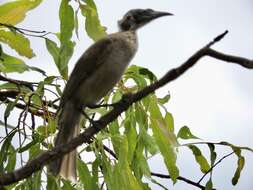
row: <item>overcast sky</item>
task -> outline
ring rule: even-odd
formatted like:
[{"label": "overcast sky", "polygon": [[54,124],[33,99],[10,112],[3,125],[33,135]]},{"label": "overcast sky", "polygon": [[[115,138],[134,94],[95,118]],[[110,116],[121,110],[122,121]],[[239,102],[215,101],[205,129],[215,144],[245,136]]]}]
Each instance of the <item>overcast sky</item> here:
[{"label": "overcast sky", "polygon": [[[229,34],[213,48],[222,52],[249,58],[253,58],[253,10],[253,0],[214,0],[210,1],[206,0],[142,0],[134,1],[96,0],[102,24],[107,27],[107,33],[117,32],[117,20],[128,10],[134,8],[151,8],[157,10],[168,11],[176,15],[172,17],[165,17],[157,20],[139,31],[139,50],[132,63],[138,65],[146,67],[153,71],[157,76],[161,76],[172,67],[178,66],[199,49],[220,33],[229,30]],[[252,134],[253,112],[253,72],[237,65],[226,63],[210,58],[203,58],[196,66],[174,82],[161,89],[158,94],[163,94],[170,91],[171,99],[168,105],[168,110],[174,115],[176,130],[185,125],[189,126],[195,135],[207,141],[227,141],[237,145],[252,146],[253,142]],[[225,189],[252,190],[253,186],[253,157],[252,153],[243,152],[246,157],[246,165],[237,186],[233,187],[230,182],[236,168],[236,157],[229,158],[214,171],[214,183],[216,188]],[[58,14],[59,0],[45,0],[40,6],[31,12],[19,26],[35,30],[44,30],[52,32],[59,32]],[[52,59],[45,49],[43,40],[33,38],[32,47],[35,51],[37,57],[27,62],[32,65],[43,68],[53,75],[57,72]],[[198,168],[191,153],[185,149],[180,149],[178,162],[180,167],[181,175],[197,181],[201,175],[197,170]],[[71,71],[75,62],[78,58],[92,42],[87,36],[83,35],[76,46],[74,55],[70,64]],[[159,156],[152,159],[151,171],[167,173],[164,165]],[[181,190],[194,188],[184,183],[180,182],[173,187],[169,180],[162,180],[163,184],[170,189]],[[221,157],[231,149],[220,149],[219,153]],[[38,75],[25,74],[27,80]],[[155,189],[159,189],[159,186],[151,186]]]}]

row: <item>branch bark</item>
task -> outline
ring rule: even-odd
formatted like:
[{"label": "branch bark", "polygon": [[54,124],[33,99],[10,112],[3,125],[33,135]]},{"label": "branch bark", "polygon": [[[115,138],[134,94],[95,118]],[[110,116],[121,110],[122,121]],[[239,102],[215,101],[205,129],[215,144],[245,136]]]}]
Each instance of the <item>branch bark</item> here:
[{"label": "branch bark", "polygon": [[196,64],[198,60],[205,56],[210,56],[217,59],[234,63],[238,64],[246,68],[253,69],[253,61],[245,58],[232,56],[215,51],[209,48],[214,44],[220,40],[226,35],[227,31],[222,34],[218,36],[212,41],[198,51],[193,55],[185,62],[180,66],[169,71],[159,80],[137,92],[133,94],[128,94],[124,95],[122,99],[116,104],[110,112],[103,116],[97,121],[93,123],[92,127],[87,128],[85,131],[75,138],[70,141],[69,143],[54,147],[53,149],[41,154],[37,157],[30,161],[24,166],[12,172],[0,174],[0,185],[7,185],[18,181],[28,177],[34,172],[39,170],[51,161],[71,151],[83,143],[87,143],[91,140],[93,136],[103,129],[111,122],[116,119],[119,115],[125,111],[134,103],[138,101],[152,93],[156,90],[168,83],[176,79],[189,69]]}]

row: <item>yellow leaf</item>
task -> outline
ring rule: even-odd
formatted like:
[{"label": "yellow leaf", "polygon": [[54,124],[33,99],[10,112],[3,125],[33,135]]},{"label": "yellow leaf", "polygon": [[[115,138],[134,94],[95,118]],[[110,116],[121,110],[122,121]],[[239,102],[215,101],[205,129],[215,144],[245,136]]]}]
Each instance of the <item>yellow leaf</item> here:
[{"label": "yellow leaf", "polygon": [[20,22],[23,21],[26,15],[26,12],[38,6],[42,1],[43,0],[17,0],[19,1],[9,2],[11,3],[6,3],[0,6],[0,23],[15,25]]},{"label": "yellow leaf", "polygon": [[17,51],[20,55],[25,56],[28,58],[30,58],[34,56],[33,50],[31,49],[30,45],[30,41],[25,37],[22,34],[10,32],[8,31],[0,30],[0,41],[7,44],[13,49]]}]

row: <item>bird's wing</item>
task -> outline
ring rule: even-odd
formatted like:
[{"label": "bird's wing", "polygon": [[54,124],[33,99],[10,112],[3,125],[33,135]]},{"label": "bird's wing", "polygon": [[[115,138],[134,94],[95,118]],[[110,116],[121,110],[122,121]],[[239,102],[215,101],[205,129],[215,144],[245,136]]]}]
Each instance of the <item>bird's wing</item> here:
[{"label": "bird's wing", "polygon": [[114,39],[106,37],[98,41],[89,48],[87,50],[80,58],[76,64],[65,87],[61,100],[60,107],[61,108],[64,106],[65,102],[69,100],[77,91],[78,87],[104,63],[106,58],[106,55],[110,54],[110,52],[114,49],[111,47]]}]

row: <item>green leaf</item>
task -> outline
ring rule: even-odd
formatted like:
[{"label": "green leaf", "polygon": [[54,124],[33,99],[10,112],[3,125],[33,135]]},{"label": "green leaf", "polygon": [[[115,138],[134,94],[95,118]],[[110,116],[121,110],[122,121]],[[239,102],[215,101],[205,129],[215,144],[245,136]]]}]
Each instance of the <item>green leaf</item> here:
[{"label": "green leaf", "polygon": [[60,50],[56,43],[53,41],[47,38],[45,38],[46,46],[48,51],[51,55],[52,56],[57,67],[59,67],[59,54]]},{"label": "green leaf", "polygon": [[65,44],[61,46],[60,53],[59,68],[58,68],[60,73],[62,77],[66,80],[68,79],[68,63],[73,54],[75,43],[71,41],[66,42]]},{"label": "green leaf", "polygon": [[43,0],[18,0],[16,1],[15,1],[3,4],[0,7],[0,23],[15,25],[18,23],[19,23],[24,20],[25,17],[27,12],[28,11],[37,7],[42,1]]},{"label": "green leaf", "polygon": [[126,113],[126,117],[124,121],[125,133],[126,137],[127,135],[128,147],[128,159],[130,163],[132,161],[135,150],[137,143],[137,139],[136,122],[135,120],[133,108],[130,108]]},{"label": "green leaf", "polygon": [[30,42],[25,36],[21,34],[8,31],[0,30],[0,42],[2,42],[7,44],[13,49],[17,52],[20,54],[18,55],[24,56],[28,58],[31,58],[35,56],[35,55],[33,52],[33,51],[30,46]]},{"label": "green leaf", "polygon": [[8,134],[8,136],[5,140],[1,147],[0,154],[0,172],[3,173],[4,171],[4,163],[6,162],[8,153],[10,146],[12,146],[11,143],[11,141],[17,131],[16,130],[12,131],[12,132]]},{"label": "green leaf", "polygon": [[64,179],[60,180],[64,183],[63,184],[62,190],[76,190],[76,188],[74,188],[70,181]]},{"label": "green leaf", "polygon": [[179,171],[176,165],[176,161],[177,157],[176,155],[174,142],[173,137],[170,133],[172,133],[171,132],[167,130],[163,123],[157,119],[153,118],[151,118],[151,122],[152,130],[153,131],[156,142],[157,143],[162,155],[169,173],[173,182],[176,183],[177,178],[179,175]]},{"label": "green leaf", "polygon": [[57,63],[58,65],[58,69],[62,77],[66,80],[68,79],[68,63],[73,54],[75,43],[71,41],[72,35],[74,28],[74,13],[73,8],[69,4],[69,0],[62,0],[61,2],[59,14],[60,20],[60,40],[61,44],[59,54],[59,58]]},{"label": "green leaf", "polygon": [[29,160],[30,160],[35,157],[41,153],[40,147],[40,143],[37,143],[33,145],[29,148]]},{"label": "green leaf", "polygon": [[[151,177],[150,169],[147,161],[147,158],[144,157],[142,153],[143,152],[137,151],[136,152],[135,156],[131,165],[132,165],[132,169],[135,171],[135,176],[136,176],[140,177],[139,178],[140,181],[142,177],[142,175],[144,175],[149,178]],[[139,174],[137,175],[136,174],[137,172]]]},{"label": "green leaf", "polygon": [[148,69],[147,68],[139,67],[139,74],[146,76],[150,81],[156,81],[157,79],[153,72],[152,72]]},{"label": "green leaf", "polygon": [[4,53],[2,53],[0,61],[0,71],[6,73],[14,72],[23,73],[24,71],[28,71],[29,69],[29,67],[20,59],[9,55]]},{"label": "green leaf", "polygon": [[132,171],[130,168],[127,156],[128,154],[128,145],[127,138],[123,136],[121,136],[120,141],[119,140],[120,146],[118,162],[115,167],[113,174],[114,176],[113,180],[114,182],[113,189],[129,190],[130,189],[140,190],[142,189],[140,185],[135,177],[132,173]]},{"label": "green leaf", "polygon": [[182,127],[179,131],[177,135],[177,138],[186,139],[199,139],[199,138],[193,135],[190,130],[187,126],[183,126],[185,127]]},{"label": "green leaf", "polygon": [[41,189],[41,172],[43,171],[38,171],[34,173],[33,173],[31,177],[28,178],[25,184],[26,184],[26,189],[39,190]]},{"label": "green leaf", "polygon": [[46,189],[49,190],[55,190],[60,189],[57,184],[56,181],[56,180],[55,176],[52,175],[48,173],[47,176],[47,184]]},{"label": "green leaf", "polygon": [[205,188],[205,190],[212,190],[213,188],[213,184],[211,179],[208,179],[210,180],[206,183]]},{"label": "green leaf", "polygon": [[52,56],[61,76],[66,80],[68,79],[68,63],[73,54],[75,43],[71,41],[72,35],[74,28],[74,13],[73,9],[69,4],[69,0],[62,0],[61,3],[59,12],[60,22],[60,33],[59,38],[61,43],[59,48],[57,45],[54,41],[47,39],[46,40],[46,46],[48,51],[51,55]]},{"label": "green leaf", "polygon": [[86,18],[85,23],[85,28],[87,33],[89,37],[95,41],[96,41],[106,36],[105,27],[103,27],[100,23],[100,22],[96,6],[93,0],[87,0],[85,1],[86,5],[80,5],[81,12],[84,17]]},{"label": "green leaf", "polygon": [[52,84],[55,79],[57,79],[57,77],[55,76],[49,76],[44,79],[44,84]]},{"label": "green leaf", "polygon": [[5,167],[5,171],[10,172],[11,172],[15,169],[16,163],[16,152],[13,146],[10,144],[8,151],[8,156],[7,160],[8,158],[7,166]]},{"label": "green leaf", "polygon": [[150,102],[150,111],[151,115],[150,117],[151,121],[151,125],[154,136],[162,155],[169,173],[174,184],[175,183],[176,183],[177,178],[179,175],[179,170],[176,165],[176,161],[177,157],[175,150],[175,149],[178,145],[178,143],[175,135],[170,129],[167,125],[161,113],[157,104],[157,101],[154,95]]},{"label": "green leaf", "polygon": [[158,98],[158,102],[161,104],[166,104],[170,99],[170,94],[165,95],[163,98]]},{"label": "green leaf", "polygon": [[171,132],[174,132],[174,120],[172,114],[168,112],[167,111],[164,119],[168,128]]},{"label": "green leaf", "polygon": [[13,110],[19,99],[19,96],[17,96],[15,100],[16,101],[10,102],[9,102],[5,110],[4,115],[5,123],[7,120],[7,119],[9,116],[12,110]]},{"label": "green leaf", "polygon": [[80,160],[78,158],[77,163],[77,168],[80,179],[83,185],[83,189],[88,190],[99,190],[99,188],[97,184],[96,183],[96,182],[91,175],[91,173],[88,168],[86,164]]},{"label": "green leaf", "polygon": [[159,149],[154,138],[155,137],[153,137],[148,134],[143,132],[143,135],[141,135],[140,139],[143,144],[147,150],[151,155],[155,155],[158,151]]},{"label": "green leaf", "polygon": [[215,148],[214,144],[210,143],[208,143],[208,145],[210,152],[210,159],[211,163],[210,161],[211,165],[212,166],[213,166],[215,162],[217,157],[217,153],[215,152]]},{"label": "green leaf", "polygon": [[237,168],[234,175],[232,179],[232,184],[235,185],[237,184],[240,177],[241,171],[243,170],[245,163],[245,159],[241,154],[241,149],[237,147],[233,147],[233,149],[235,153],[238,157],[237,166]]},{"label": "green leaf", "polygon": [[44,76],[46,76],[46,72],[43,70],[37,67],[33,66],[28,66],[29,70],[33,71],[38,72]]},{"label": "green leaf", "polygon": [[69,4],[69,0],[62,0],[61,3],[59,12],[60,22],[60,38],[61,44],[65,44],[68,43],[72,36],[72,34],[74,27],[74,13],[73,8]]},{"label": "green leaf", "polygon": [[202,155],[201,151],[197,146],[193,145],[189,145],[188,147],[190,148],[195,157],[195,159],[199,165],[200,166],[200,170],[204,173],[206,173],[210,168],[210,166],[208,162],[204,156]]}]

